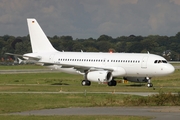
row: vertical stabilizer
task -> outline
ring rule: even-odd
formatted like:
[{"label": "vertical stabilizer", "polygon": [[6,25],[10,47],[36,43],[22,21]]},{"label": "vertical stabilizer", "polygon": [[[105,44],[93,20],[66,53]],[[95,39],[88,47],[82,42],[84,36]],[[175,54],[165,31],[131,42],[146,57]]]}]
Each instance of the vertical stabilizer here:
[{"label": "vertical stabilizer", "polygon": [[40,26],[36,20],[37,19],[29,18],[27,20],[29,32],[31,44],[32,50],[33,53],[42,52],[49,52],[56,51],[50,42]]}]

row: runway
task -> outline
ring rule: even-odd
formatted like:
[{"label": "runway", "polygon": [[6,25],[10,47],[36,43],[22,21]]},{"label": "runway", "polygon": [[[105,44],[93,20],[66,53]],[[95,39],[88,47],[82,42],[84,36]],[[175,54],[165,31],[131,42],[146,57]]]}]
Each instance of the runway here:
[{"label": "runway", "polygon": [[12,113],[9,115],[39,115],[43,116],[58,115],[125,115],[138,116],[142,116],[153,117],[153,120],[179,120],[180,118],[180,107],[89,107],[85,108],[78,107],[74,108],[63,108],[51,109],[37,110],[22,112]]}]

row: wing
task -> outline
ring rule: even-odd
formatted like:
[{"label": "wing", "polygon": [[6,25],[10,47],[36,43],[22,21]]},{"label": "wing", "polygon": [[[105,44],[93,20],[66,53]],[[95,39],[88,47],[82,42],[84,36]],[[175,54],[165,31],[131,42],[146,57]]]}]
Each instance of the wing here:
[{"label": "wing", "polygon": [[39,62],[40,63],[44,65],[45,66],[56,65],[61,67],[62,68],[72,68],[78,72],[83,73],[86,71],[93,71],[106,70],[112,72],[114,71],[114,69],[109,67],[102,67],[98,66],[100,67],[95,66],[85,65],[80,65],[70,64],[66,64],[62,63],[64,64],[60,63],[62,64],[56,63],[47,63],[41,62],[43,63]]},{"label": "wing", "polygon": [[62,68],[72,68],[77,71],[81,73],[84,73],[86,71],[91,71],[106,70],[112,72],[114,71],[114,69],[109,67],[103,67],[105,66],[101,67],[101,66],[96,67],[98,66],[84,65],[71,64],[57,63],[41,62],[39,61],[41,58],[42,57],[38,56],[35,54],[30,53],[22,55],[10,53],[6,53],[6,54],[11,55],[22,57],[26,59],[27,60],[33,60],[38,62],[35,63],[39,63],[44,66],[49,66],[56,65],[61,67]]},{"label": "wing", "polygon": [[63,66],[66,67],[73,67],[78,70],[80,69],[85,70],[95,71],[98,70],[104,70],[113,71],[114,69],[107,67],[102,67],[98,66],[100,67],[94,66],[92,66],[88,65],[90,66],[86,65],[74,65],[66,64],[61,64],[63,68]]}]

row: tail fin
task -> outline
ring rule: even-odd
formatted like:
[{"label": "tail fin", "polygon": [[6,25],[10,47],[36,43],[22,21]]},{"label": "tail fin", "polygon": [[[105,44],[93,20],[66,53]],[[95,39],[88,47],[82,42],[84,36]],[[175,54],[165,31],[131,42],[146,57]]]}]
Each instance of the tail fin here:
[{"label": "tail fin", "polygon": [[30,37],[31,44],[32,50],[33,53],[37,52],[52,51],[56,51],[50,42],[40,26],[36,20],[37,19],[29,18],[27,20],[28,26]]},{"label": "tail fin", "polygon": [[18,59],[18,63],[20,64],[24,61],[22,59],[18,58],[16,59]]}]

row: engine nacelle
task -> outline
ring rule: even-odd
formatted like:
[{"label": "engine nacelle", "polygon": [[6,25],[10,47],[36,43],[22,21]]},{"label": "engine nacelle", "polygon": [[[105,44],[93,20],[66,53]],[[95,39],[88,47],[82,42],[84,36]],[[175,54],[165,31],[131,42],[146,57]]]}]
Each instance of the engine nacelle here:
[{"label": "engine nacelle", "polygon": [[107,82],[111,81],[113,77],[111,72],[107,71],[92,71],[88,73],[87,76],[87,80],[97,82]]},{"label": "engine nacelle", "polygon": [[125,77],[122,79],[132,82],[136,82],[143,83],[148,82],[148,78],[147,80],[146,77]]}]

